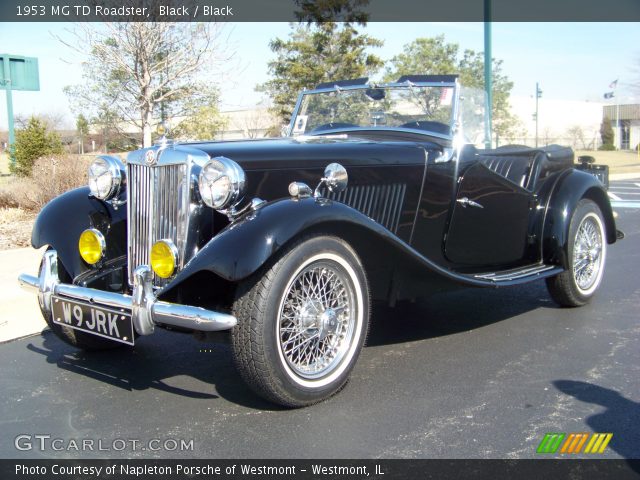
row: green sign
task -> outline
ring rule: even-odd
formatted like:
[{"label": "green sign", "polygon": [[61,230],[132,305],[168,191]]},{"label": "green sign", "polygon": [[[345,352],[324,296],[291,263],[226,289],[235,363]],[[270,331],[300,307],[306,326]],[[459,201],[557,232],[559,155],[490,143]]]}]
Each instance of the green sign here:
[{"label": "green sign", "polygon": [[7,105],[9,134],[9,145],[12,145],[15,141],[12,95],[12,90],[29,91],[40,91],[39,76],[38,59],[33,57],[28,57],[6,54],[0,54],[0,88],[5,89]]},{"label": "green sign", "polygon": [[39,91],[40,87],[39,83],[38,58],[20,56],[5,54],[0,54],[0,81],[2,88],[14,90],[27,91]]}]

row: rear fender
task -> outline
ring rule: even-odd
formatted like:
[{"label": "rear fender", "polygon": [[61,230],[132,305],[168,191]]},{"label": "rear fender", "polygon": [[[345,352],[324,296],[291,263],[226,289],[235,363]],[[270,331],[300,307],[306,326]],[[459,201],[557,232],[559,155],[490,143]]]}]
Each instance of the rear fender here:
[{"label": "rear fender", "polygon": [[602,212],[605,225],[607,242],[612,245],[616,240],[616,226],[611,205],[605,187],[592,175],[575,169],[571,169],[561,177],[551,193],[544,221],[543,236],[543,258],[545,263],[556,264],[568,268],[569,263],[567,258],[569,235],[569,228],[574,210],[582,198],[587,198],[595,202]]}]

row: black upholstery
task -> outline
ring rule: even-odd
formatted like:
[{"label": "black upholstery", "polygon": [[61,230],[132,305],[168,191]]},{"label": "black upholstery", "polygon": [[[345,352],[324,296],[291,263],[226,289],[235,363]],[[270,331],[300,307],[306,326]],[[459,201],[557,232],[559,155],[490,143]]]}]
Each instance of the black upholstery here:
[{"label": "black upholstery", "polygon": [[569,147],[564,147],[557,145],[551,145],[542,148],[540,156],[534,163],[531,174],[531,189],[538,180],[547,178],[551,174],[565,170],[568,168],[572,168],[574,160],[574,151]]},{"label": "black upholstery", "polygon": [[517,155],[506,155],[502,154],[494,155],[488,155],[484,152],[478,155],[479,161],[487,167],[505,178],[522,187],[526,186],[527,177],[530,172],[534,157],[538,152],[533,150]]},{"label": "black upholstery", "polygon": [[477,159],[488,168],[523,188],[533,189],[537,180],[545,177],[554,172],[570,168],[573,163],[574,154],[571,148],[554,145],[547,146],[536,149],[518,145],[510,145],[491,150],[477,150]]}]

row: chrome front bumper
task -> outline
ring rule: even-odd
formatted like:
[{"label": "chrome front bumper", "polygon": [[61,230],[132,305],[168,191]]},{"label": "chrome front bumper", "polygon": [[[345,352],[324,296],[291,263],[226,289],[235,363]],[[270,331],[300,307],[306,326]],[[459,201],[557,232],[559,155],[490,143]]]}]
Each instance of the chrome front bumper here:
[{"label": "chrome front bumper", "polygon": [[139,336],[153,333],[155,324],[162,324],[200,331],[218,331],[230,329],[237,324],[236,318],[229,314],[207,310],[200,307],[181,305],[157,300],[153,291],[151,269],[145,265],[140,266],[135,270],[133,294],[131,296],[68,284],[60,283],[58,275],[58,259],[56,250],[49,250],[44,255],[39,277],[23,274],[18,277],[21,286],[32,291],[37,291],[40,303],[47,315],[51,317],[51,303],[53,295],[96,305],[124,310],[131,313],[134,327]]}]

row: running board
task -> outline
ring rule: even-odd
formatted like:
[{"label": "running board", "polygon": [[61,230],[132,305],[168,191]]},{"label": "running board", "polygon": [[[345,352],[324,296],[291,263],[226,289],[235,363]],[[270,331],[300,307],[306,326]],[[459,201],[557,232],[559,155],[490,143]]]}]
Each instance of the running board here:
[{"label": "running board", "polygon": [[535,264],[515,269],[493,272],[470,274],[467,276],[480,280],[488,281],[496,285],[511,285],[528,282],[536,279],[549,277],[560,273],[565,270],[560,266],[540,264]]}]

